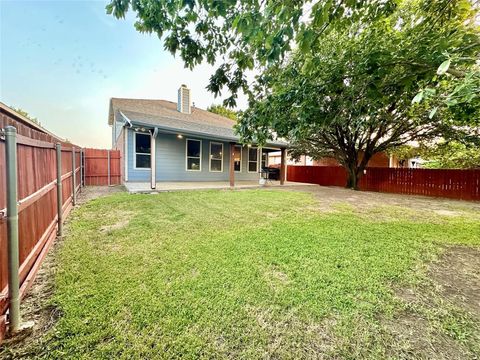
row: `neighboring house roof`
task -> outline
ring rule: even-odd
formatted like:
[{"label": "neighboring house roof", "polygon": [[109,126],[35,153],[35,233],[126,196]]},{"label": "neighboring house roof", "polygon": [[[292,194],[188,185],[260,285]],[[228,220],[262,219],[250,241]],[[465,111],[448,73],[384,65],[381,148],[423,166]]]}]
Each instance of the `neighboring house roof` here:
[{"label": "neighboring house roof", "polygon": [[[177,111],[177,104],[171,101],[159,100],[136,99],[112,98],[110,102],[109,118],[108,122],[112,126],[115,117],[118,119],[122,114],[130,121],[138,124],[147,125],[165,130],[185,132],[202,136],[208,136],[232,140],[238,140],[239,138],[234,132],[233,128],[235,121],[217,114],[192,106],[190,114],[184,113]],[[284,146],[289,145],[285,142],[279,141],[274,141],[267,144],[278,146]]]},{"label": "neighboring house roof", "polygon": [[57,136],[46,129],[39,124],[35,122],[8,106],[2,102],[0,102],[0,110],[2,110],[9,114],[13,115],[17,118],[18,122],[29,127],[30,128],[48,135],[60,141],[65,141],[65,140]]}]

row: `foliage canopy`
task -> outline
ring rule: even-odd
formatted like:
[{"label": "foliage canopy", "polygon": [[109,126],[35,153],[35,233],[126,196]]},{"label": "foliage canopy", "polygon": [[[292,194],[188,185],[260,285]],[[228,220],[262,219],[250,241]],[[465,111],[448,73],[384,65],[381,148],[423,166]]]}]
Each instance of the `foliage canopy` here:
[{"label": "foliage canopy", "polygon": [[237,121],[238,117],[238,112],[225,107],[225,106],[213,104],[207,108],[207,111],[218,114],[231,119]]},{"label": "foliage canopy", "polygon": [[396,11],[367,25],[360,23],[345,30],[329,32],[315,48],[315,56],[306,55],[301,51],[296,52],[287,63],[269,69],[262,77],[264,90],[250,106],[241,119],[237,129],[247,142],[257,140],[262,142],[273,136],[285,137],[292,142],[294,155],[306,154],[315,158],[334,156],[346,169],[349,175],[348,187],[355,188],[369,160],[374,154],[417,141],[428,142],[441,137],[463,141],[479,141],[480,115],[479,96],[471,90],[479,88],[478,59],[480,44],[478,27],[474,22],[475,9],[466,1],[457,1],[446,11],[440,12],[434,7],[427,7],[421,2],[409,1],[398,7]]},{"label": "foliage canopy", "polygon": [[173,0],[169,1],[147,0],[111,0],[106,8],[106,12],[122,19],[130,9],[138,15],[135,26],[138,31],[157,34],[158,38],[164,39],[164,48],[174,55],[178,53],[187,67],[191,68],[203,62],[218,66],[207,88],[218,96],[225,87],[230,95],[225,101],[225,105],[234,106],[238,92],[242,90],[253,97],[253,92],[247,81],[247,74],[254,69],[262,69],[279,62],[297,46],[307,54],[313,50],[312,46],[322,35],[330,30],[349,26],[353,23],[373,19],[391,11],[399,0],[387,0],[380,2],[373,0],[312,1],[308,0],[263,1],[257,0]]}]

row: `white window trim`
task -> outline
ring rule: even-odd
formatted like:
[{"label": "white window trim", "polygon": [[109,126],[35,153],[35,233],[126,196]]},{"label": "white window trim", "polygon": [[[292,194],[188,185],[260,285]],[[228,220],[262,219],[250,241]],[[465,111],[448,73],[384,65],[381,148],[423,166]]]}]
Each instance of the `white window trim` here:
[{"label": "white window trim", "polygon": [[144,155],[149,155],[150,157],[150,166],[151,164],[152,158],[151,150],[150,153],[137,153],[136,150],[136,136],[137,134],[141,134],[148,135],[150,139],[150,146],[152,146],[151,135],[150,133],[144,132],[135,132],[134,130],[133,135],[133,148],[134,160],[133,158],[134,164],[134,169],[142,171],[142,170],[146,171],[150,171],[151,170],[151,166],[147,168],[142,167],[140,168],[137,167],[136,160],[136,156],[137,154]]},{"label": "white window trim", "polygon": [[243,146],[239,145],[234,145],[234,152],[237,147],[241,148],[240,149],[240,170],[234,170],[235,173],[240,173],[242,172],[242,168],[243,152]]},{"label": "white window trim", "polygon": [[[256,147],[251,147],[249,148],[248,149],[248,154],[247,171],[249,173],[257,173],[259,172],[258,167],[259,161],[258,156],[259,158],[258,148]],[[250,160],[250,150],[252,149],[256,149],[257,151],[256,169],[255,171],[250,171],[250,165],[249,167],[250,162],[254,162]]]},{"label": "white window trim", "polygon": [[[222,173],[223,171],[223,167],[224,149],[224,145],[223,143],[210,141],[209,146],[209,156],[208,160],[209,162],[209,172]],[[211,154],[211,150],[212,144],[221,145],[221,159],[214,159],[216,160],[220,160],[221,162],[221,169],[220,171],[211,169],[211,161],[212,159]]]},{"label": "white window trim", "polygon": [[[203,143],[202,145],[202,141],[203,140],[186,138],[185,141],[185,167],[186,171],[193,172],[201,172],[202,170],[202,149]],[[196,141],[200,143],[200,152],[199,156],[200,164],[200,168],[197,170],[192,169],[188,169],[188,157],[189,159],[188,152],[188,141]],[[189,157],[192,158],[198,158],[196,157]]]}]

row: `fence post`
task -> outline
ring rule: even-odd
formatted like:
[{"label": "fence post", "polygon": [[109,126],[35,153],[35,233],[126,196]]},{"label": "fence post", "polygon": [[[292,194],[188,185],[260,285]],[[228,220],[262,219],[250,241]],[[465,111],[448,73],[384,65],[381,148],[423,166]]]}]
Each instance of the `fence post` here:
[{"label": "fence post", "polygon": [[107,159],[108,165],[107,163],[108,179],[108,186],[111,186],[111,176],[110,161],[111,163],[110,158],[110,150],[107,150]]},{"label": "fence post", "polygon": [[80,192],[83,185],[83,151],[84,150],[80,149],[80,181]]},{"label": "fence post", "polygon": [[75,147],[72,147],[72,203],[74,207],[76,204],[76,159],[76,154]]},{"label": "fence post", "polygon": [[63,209],[62,176],[62,172],[61,157],[62,157],[61,150],[61,144],[57,142],[56,147],[56,151],[57,173],[57,234],[60,238],[63,234]]},{"label": "fence post", "polygon": [[17,190],[17,157],[16,128],[8,125],[5,129],[6,178],[7,196],[6,195],[7,205],[7,226],[8,248],[8,282],[9,304],[9,330],[11,334],[16,333],[20,328],[20,303],[19,290],[20,286],[19,281],[19,244],[18,221]]},{"label": "fence post", "polygon": [[84,168],[83,173],[83,185],[86,186],[86,160],[87,158],[85,154],[85,149],[83,152],[83,164]]}]

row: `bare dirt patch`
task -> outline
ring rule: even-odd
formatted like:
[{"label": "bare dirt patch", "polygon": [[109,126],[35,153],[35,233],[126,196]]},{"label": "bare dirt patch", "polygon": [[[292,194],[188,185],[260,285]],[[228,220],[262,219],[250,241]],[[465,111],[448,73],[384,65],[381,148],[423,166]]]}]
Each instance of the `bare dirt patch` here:
[{"label": "bare dirt patch", "polygon": [[[391,338],[391,344],[392,354],[403,354],[405,358],[438,359],[474,359],[478,358],[480,331],[479,321],[480,317],[480,248],[461,246],[449,246],[439,258],[429,266],[427,273],[429,281],[414,287],[397,289],[395,293],[404,305],[404,310],[398,313],[391,319],[382,321],[386,331]],[[450,329],[450,324],[452,319],[459,321],[470,323],[470,334],[456,335],[454,329]],[[430,314],[435,314],[436,321],[429,320]]]},{"label": "bare dirt patch", "polygon": [[116,193],[125,191],[124,186],[119,185],[117,186],[90,186],[83,188],[81,193],[77,197],[77,204],[80,205],[90,200],[105,196]]},{"label": "bare dirt patch", "polygon": [[407,359],[451,359],[459,360],[471,358],[468,349],[450,337],[431,326],[428,320],[418,314],[406,311],[400,314],[393,319],[383,322],[390,336],[389,356]]},{"label": "bare dirt patch", "polygon": [[368,212],[376,208],[384,208],[396,209],[399,211],[409,211],[409,216],[421,216],[425,214],[444,216],[450,217],[467,215],[476,217],[480,219],[480,202],[471,202],[465,201],[431,197],[373,192],[359,191],[338,187],[312,186],[302,186],[300,185],[283,188],[277,187],[275,190],[308,192],[313,194],[319,203],[319,209],[323,211],[334,211],[336,206],[348,206],[360,212]]},{"label": "bare dirt patch", "polygon": [[439,291],[444,297],[459,307],[467,310],[473,316],[480,320],[480,248],[476,248],[463,246],[453,246],[448,248],[438,261],[430,268],[430,276],[440,287]]}]

